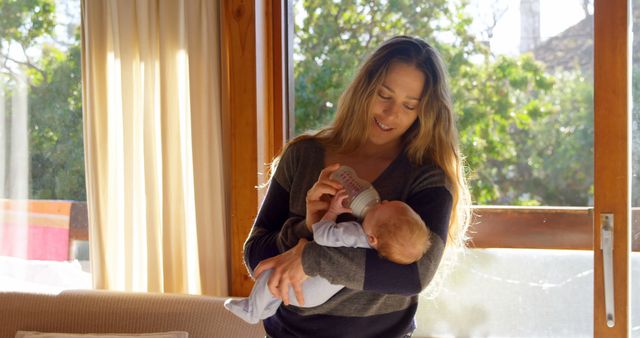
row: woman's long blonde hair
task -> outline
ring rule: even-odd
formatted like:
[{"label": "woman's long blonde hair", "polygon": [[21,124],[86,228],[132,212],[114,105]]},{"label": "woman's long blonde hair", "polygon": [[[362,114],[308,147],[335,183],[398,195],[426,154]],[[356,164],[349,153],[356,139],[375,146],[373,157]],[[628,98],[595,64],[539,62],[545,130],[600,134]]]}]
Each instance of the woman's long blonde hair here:
[{"label": "woman's long blonde hair", "polygon": [[457,131],[445,66],[438,52],[426,42],[421,39],[407,36],[396,36],[386,41],[368,57],[357,73],[354,79],[342,95],[338,103],[335,119],[331,125],[315,133],[300,136],[291,141],[290,144],[309,138],[315,138],[327,148],[340,153],[348,153],[356,150],[366,142],[371,118],[371,102],[384,79],[391,64],[397,62],[413,65],[425,75],[425,81],[418,109],[418,118],[403,136],[403,146],[408,159],[417,164],[433,163],[443,170],[453,199],[453,206],[448,233],[447,248],[451,249],[464,247],[466,242],[466,232],[470,219],[470,196],[465,176],[464,160],[460,152]]}]

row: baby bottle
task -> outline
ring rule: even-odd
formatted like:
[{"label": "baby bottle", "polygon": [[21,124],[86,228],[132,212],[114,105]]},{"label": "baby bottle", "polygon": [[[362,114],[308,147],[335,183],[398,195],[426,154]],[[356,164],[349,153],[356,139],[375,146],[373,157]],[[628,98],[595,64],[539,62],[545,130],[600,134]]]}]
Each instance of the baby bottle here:
[{"label": "baby bottle", "polygon": [[359,218],[363,218],[369,208],[380,202],[380,198],[378,193],[370,183],[358,177],[354,170],[350,167],[344,165],[331,174],[330,178],[341,183],[350,197],[346,200],[350,203],[347,207],[351,208],[354,215]]}]

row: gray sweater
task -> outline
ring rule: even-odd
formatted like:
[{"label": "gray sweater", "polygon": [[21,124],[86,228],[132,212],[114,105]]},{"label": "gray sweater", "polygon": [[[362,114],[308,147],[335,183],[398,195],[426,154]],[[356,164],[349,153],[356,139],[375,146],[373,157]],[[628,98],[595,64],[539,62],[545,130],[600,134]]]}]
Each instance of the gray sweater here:
[{"label": "gray sweater", "polygon": [[[418,262],[407,265],[396,264],[378,256],[375,250],[370,249],[322,246],[312,242],[305,247],[302,258],[304,272],[310,276],[319,275],[334,284],[345,285],[345,288],[324,304],[311,308],[300,308],[292,306],[281,306],[276,314],[263,322],[267,333],[274,338],[296,337],[399,337],[415,329],[413,319],[417,306],[418,295],[430,282],[439,264],[446,241],[453,197],[447,188],[442,170],[430,164],[418,165],[411,163],[405,154],[400,154],[372,184],[384,200],[403,200],[420,215],[432,232],[430,249]],[[251,272],[261,260],[289,250],[302,238],[313,239],[313,235],[307,228],[305,223],[306,193],[316,181],[324,165],[325,152],[321,144],[311,138],[291,145],[283,155],[278,166],[244,248],[245,261]],[[344,214],[337,221],[354,220]]]}]

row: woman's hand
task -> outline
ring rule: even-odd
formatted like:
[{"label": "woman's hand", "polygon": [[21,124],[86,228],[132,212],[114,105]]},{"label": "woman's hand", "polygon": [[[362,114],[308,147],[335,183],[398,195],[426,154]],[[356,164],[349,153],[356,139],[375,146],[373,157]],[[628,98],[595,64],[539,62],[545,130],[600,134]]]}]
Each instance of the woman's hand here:
[{"label": "woman's hand", "polygon": [[297,300],[299,305],[304,305],[304,298],[302,290],[302,282],[309,277],[304,272],[302,264],[302,252],[308,241],[305,239],[300,239],[296,246],[281,254],[264,260],[259,263],[254,271],[257,278],[263,271],[270,269],[274,269],[267,283],[270,291],[276,298],[280,298],[285,305],[289,305],[289,285],[293,288]]},{"label": "woman's hand", "polygon": [[316,183],[308,190],[306,197],[306,225],[309,230],[312,231],[312,225],[320,221],[324,213],[329,209],[331,198],[336,195],[339,190],[343,189],[342,185],[337,181],[330,179],[330,175],[340,167],[340,164],[336,163],[326,167],[322,170]]}]

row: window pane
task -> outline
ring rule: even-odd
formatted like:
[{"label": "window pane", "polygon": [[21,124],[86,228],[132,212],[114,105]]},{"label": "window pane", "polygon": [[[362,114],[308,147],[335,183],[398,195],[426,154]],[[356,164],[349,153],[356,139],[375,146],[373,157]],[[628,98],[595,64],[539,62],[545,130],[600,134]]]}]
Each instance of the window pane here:
[{"label": "window pane", "polygon": [[556,2],[549,0],[495,0],[491,2],[475,0],[466,6],[460,1],[321,2],[296,0],[293,4],[295,26],[294,43],[295,113],[294,126],[295,134],[322,127],[332,120],[339,97],[365,55],[387,38],[401,33],[423,37],[440,51],[448,65],[462,148],[468,163],[474,204],[481,205],[593,206],[593,31],[592,6],[581,0]]},{"label": "window pane", "polygon": [[[293,45],[295,93],[293,129],[296,135],[325,125],[333,119],[339,96],[366,55],[387,38],[400,34],[421,36],[439,50],[448,66],[462,149],[468,163],[474,205],[500,205],[584,207],[593,205],[593,1],[575,0],[412,1],[350,2],[293,0],[295,30]],[[422,299],[417,316],[418,336],[589,337],[593,335],[593,252],[583,250],[471,249],[443,283],[444,287],[436,299]],[[549,224],[531,224],[532,228]]]},{"label": "window pane", "polygon": [[490,249],[473,249],[463,256],[458,266],[444,282],[445,287],[435,299],[421,299],[417,315],[418,328],[415,334],[419,337],[441,336],[454,337],[593,337],[593,255],[591,251],[556,250]]},{"label": "window pane", "polygon": [[88,267],[84,165],[80,63],[80,0],[36,0],[28,2],[16,1],[0,1],[0,290],[55,292],[65,289],[90,287],[91,283]]}]

